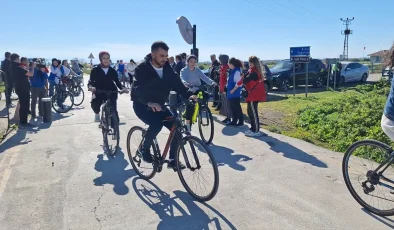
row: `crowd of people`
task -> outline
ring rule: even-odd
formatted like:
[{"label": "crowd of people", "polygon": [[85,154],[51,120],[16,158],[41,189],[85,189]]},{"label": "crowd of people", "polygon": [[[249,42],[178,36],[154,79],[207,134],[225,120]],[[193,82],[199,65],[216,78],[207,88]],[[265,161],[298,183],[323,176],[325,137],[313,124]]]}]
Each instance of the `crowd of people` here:
[{"label": "crowd of people", "polygon": [[[55,58],[53,59],[49,69],[47,67],[45,61],[35,58],[30,61],[30,63],[26,57],[21,57],[15,53],[5,52],[4,59],[1,64],[1,69],[5,76],[6,89],[5,93],[6,99],[6,105],[8,108],[15,107],[12,103],[11,96],[13,91],[18,95],[18,102],[15,109],[14,117],[11,120],[11,122],[18,123],[20,128],[29,127],[34,126],[28,122],[28,115],[30,114],[33,119],[43,116],[42,99],[48,95],[53,96],[55,87],[61,78],[67,76],[74,75],[83,76],[82,67],[77,60],[72,60],[72,66],[70,66],[68,60],[61,61]],[[37,104],[38,106],[38,117],[36,112]]]}]

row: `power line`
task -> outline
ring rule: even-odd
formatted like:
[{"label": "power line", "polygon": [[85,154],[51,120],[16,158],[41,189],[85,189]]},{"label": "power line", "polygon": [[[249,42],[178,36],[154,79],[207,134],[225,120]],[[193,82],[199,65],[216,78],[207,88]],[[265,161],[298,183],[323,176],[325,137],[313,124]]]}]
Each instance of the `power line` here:
[{"label": "power line", "polygon": [[[300,15],[300,12],[292,9],[288,7],[287,6],[280,3],[275,0],[270,0],[273,2],[278,5],[283,7],[284,8],[297,14]],[[302,15],[310,18],[312,17],[304,15]]]},{"label": "power line", "polygon": [[[248,0],[243,0],[246,2],[250,4],[261,8],[261,9],[265,9],[263,10],[273,13],[277,15],[288,19],[292,21],[296,20],[293,18],[288,17],[287,15],[283,15],[274,11],[271,10],[267,8],[263,7],[260,5],[255,3]],[[298,20],[302,22],[306,22],[307,21]]]},{"label": "power line", "polygon": [[[321,18],[321,15],[319,15],[315,13],[314,12],[309,10],[301,5],[297,3],[293,0],[288,0],[288,1],[304,10],[305,11],[318,17]],[[334,20],[329,20],[330,22],[334,22]]]}]

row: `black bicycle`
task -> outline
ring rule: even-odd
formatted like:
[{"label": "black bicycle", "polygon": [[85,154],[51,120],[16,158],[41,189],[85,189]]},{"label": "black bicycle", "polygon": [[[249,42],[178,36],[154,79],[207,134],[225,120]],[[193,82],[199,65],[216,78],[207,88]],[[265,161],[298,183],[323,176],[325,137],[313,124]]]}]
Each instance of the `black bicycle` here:
[{"label": "black bicycle", "polygon": [[[367,210],[381,216],[389,216],[394,215],[394,181],[389,178],[394,178],[394,150],[389,146],[381,142],[373,140],[363,140],[353,143],[347,150],[344,156],[342,164],[342,169],[344,180],[349,191],[356,201]],[[377,207],[380,203],[381,205]]]},{"label": "black bicycle", "polygon": [[[59,113],[65,113],[69,111],[73,107],[74,103],[74,98],[73,94],[69,91],[67,89],[67,78],[63,78],[59,80],[59,84],[56,85],[55,89],[55,93],[52,97],[52,106],[55,111]],[[66,99],[70,99],[70,103],[66,103]]]},{"label": "black bicycle", "polygon": [[[119,120],[117,112],[112,105],[113,102],[110,99],[110,95],[119,93],[122,94],[122,91],[112,91],[96,90],[94,94],[106,94],[107,100],[103,104],[101,111],[101,117],[99,126],[102,130],[103,138],[103,143],[104,151],[111,156],[115,156],[119,148],[119,142],[120,138],[119,131]],[[113,141],[114,143],[110,145],[109,141]]]},{"label": "black bicycle", "polygon": [[[175,116],[171,116],[162,121],[164,122],[175,121],[172,128],[162,155],[156,138],[154,140],[151,149],[153,152],[152,156],[154,160],[152,164],[144,162],[138,150],[140,149],[145,137],[146,129],[139,126],[132,127],[128,133],[127,140],[127,149],[130,162],[133,168],[138,175],[144,179],[148,180],[154,177],[157,172],[162,172],[163,164],[168,162],[166,158],[170,145],[174,138],[180,139],[175,158],[177,168],[173,170],[177,171],[177,172],[182,184],[189,194],[199,201],[207,201],[213,198],[217,192],[219,184],[219,175],[217,165],[212,153],[206,144],[196,137],[190,135],[190,132],[187,132],[179,117]],[[205,186],[198,185],[194,186],[186,181],[195,179],[199,182],[211,182],[211,185]],[[205,168],[201,161],[207,158],[207,167],[210,167],[210,172],[206,173],[200,173]],[[167,106],[163,107],[163,110],[167,109],[176,110],[179,105]],[[212,176],[206,179],[202,178],[201,177],[210,173],[214,174]],[[204,151],[200,157],[197,156],[197,150]],[[186,147],[190,147],[192,153],[186,153]],[[181,166],[181,162],[185,162],[186,168],[182,169]],[[135,138],[141,138],[133,143],[130,142]],[[183,175],[188,172],[193,174],[188,176]],[[204,188],[208,190],[206,193],[201,192]]]},{"label": "black bicycle", "polygon": [[72,93],[74,97],[74,105],[79,106],[83,103],[84,99],[84,92],[81,86],[82,80],[83,79],[79,76],[72,76],[68,81],[67,85],[68,91]]}]

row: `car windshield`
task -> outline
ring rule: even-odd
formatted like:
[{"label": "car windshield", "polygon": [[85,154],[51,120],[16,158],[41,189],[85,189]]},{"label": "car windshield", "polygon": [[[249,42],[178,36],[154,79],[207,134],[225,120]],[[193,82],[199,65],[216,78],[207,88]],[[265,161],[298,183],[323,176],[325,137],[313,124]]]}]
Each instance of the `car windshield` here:
[{"label": "car windshield", "polygon": [[271,68],[272,69],[290,69],[294,66],[293,65],[289,60],[284,60],[286,61],[281,61]]}]

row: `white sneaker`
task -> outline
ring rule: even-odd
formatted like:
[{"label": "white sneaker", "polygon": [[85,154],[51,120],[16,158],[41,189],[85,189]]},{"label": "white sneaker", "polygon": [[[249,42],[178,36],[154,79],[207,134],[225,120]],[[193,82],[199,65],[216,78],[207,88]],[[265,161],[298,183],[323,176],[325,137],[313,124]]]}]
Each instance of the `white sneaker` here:
[{"label": "white sneaker", "polygon": [[244,132],[246,134],[244,135],[249,135],[253,133],[251,130],[248,130]]},{"label": "white sneaker", "polygon": [[94,122],[100,122],[101,118],[100,120],[100,115],[99,114],[95,114]]}]

